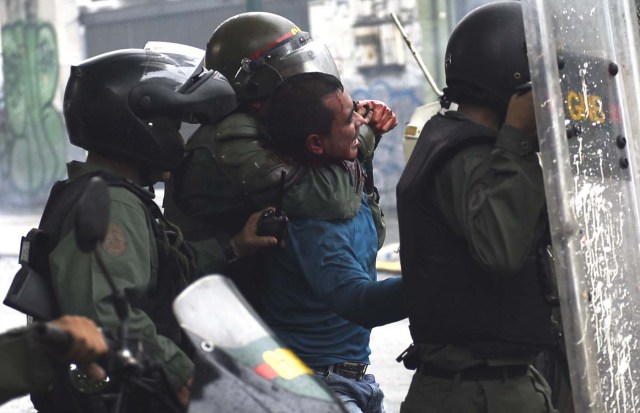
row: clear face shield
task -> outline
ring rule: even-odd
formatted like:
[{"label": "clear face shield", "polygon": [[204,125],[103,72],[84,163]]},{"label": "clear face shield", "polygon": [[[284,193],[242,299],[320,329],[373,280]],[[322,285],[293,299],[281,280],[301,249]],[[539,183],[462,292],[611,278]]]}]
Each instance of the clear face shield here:
[{"label": "clear face shield", "polygon": [[296,74],[312,72],[320,72],[330,74],[340,78],[334,59],[326,46],[322,43],[313,41],[310,35],[305,32],[301,32],[290,40],[266,51],[257,57],[243,59],[241,67],[236,75],[235,80],[242,84],[247,82],[256,72],[268,70],[276,74],[280,81]]}]

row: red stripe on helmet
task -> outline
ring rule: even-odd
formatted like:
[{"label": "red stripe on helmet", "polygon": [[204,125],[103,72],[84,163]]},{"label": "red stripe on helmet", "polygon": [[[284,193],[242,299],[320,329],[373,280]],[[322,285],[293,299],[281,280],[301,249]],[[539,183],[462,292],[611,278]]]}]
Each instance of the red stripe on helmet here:
[{"label": "red stripe on helmet", "polygon": [[264,53],[272,48],[297,34],[301,32],[299,28],[295,27],[285,34],[266,46],[266,47],[258,51],[248,58],[253,61],[261,57]]}]

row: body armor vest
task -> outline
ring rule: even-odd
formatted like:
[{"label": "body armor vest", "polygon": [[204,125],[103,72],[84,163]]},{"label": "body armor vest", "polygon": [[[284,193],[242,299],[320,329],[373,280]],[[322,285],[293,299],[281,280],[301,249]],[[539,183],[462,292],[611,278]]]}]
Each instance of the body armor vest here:
[{"label": "body armor vest", "polygon": [[435,115],[425,126],[397,186],[397,203],[401,244],[400,254],[402,264],[405,293],[408,305],[412,337],[416,343],[445,344],[456,344],[470,347],[476,355],[487,357],[533,354],[555,342],[550,315],[550,308],[545,299],[544,281],[539,273],[537,251],[535,247],[517,274],[509,276],[499,276],[479,266],[470,254],[467,241],[451,229],[428,195],[436,168],[465,146],[482,143],[493,144],[496,132],[450,113],[443,115]]}]

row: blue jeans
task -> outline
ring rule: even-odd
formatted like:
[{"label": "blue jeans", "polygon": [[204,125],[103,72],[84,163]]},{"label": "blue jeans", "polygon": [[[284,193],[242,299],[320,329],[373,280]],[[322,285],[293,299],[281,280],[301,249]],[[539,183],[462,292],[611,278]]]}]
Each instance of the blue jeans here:
[{"label": "blue jeans", "polygon": [[365,374],[364,378],[358,381],[344,377],[332,372],[325,373],[315,372],[316,376],[322,379],[335,394],[345,407],[348,413],[385,413],[383,402],[384,395],[375,379],[374,375],[370,374]]}]

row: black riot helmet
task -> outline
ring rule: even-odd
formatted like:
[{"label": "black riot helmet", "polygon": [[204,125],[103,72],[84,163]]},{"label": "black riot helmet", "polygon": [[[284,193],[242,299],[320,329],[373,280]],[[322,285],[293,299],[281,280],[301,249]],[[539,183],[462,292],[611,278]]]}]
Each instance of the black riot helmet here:
[{"label": "black riot helmet", "polygon": [[233,110],[237,105],[233,89],[221,74],[211,71],[204,71],[201,66],[204,51],[187,46],[167,43],[152,43],[144,49],[124,49],[103,54],[89,59],[73,67],[64,94],[63,111],[70,142],[77,146],[110,156],[135,162],[141,166],[162,171],[172,170],[182,159],[184,142],[178,131],[181,121],[196,122],[213,122]]},{"label": "black riot helmet", "polygon": [[505,113],[510,98],[515,92],[516,87],[529,81],[530,77],[521,4],[515,1],[500,1],[483,5],[469,12],[454,29],[447,45],[445,56],[445,72],[447,87],[445,94],[448,100],[456,101],[464,99],[470,99],[492,106],[501,113]]},{"label": "black riot helmet", "polygon": [[295,74],[310,72],[321,72],[331,74],[339,78],[339,74],[333,58],[325,44],[313,41],[309,33],[304,32],[288,19],[275,14],[264,12],[248,12],[236,15],[222,22],[214,31],[207,45],[205,67],[220,72],[229,80],[236,92],[239,100],[250,100],[263,98],[269,96],[280,81]]}]

